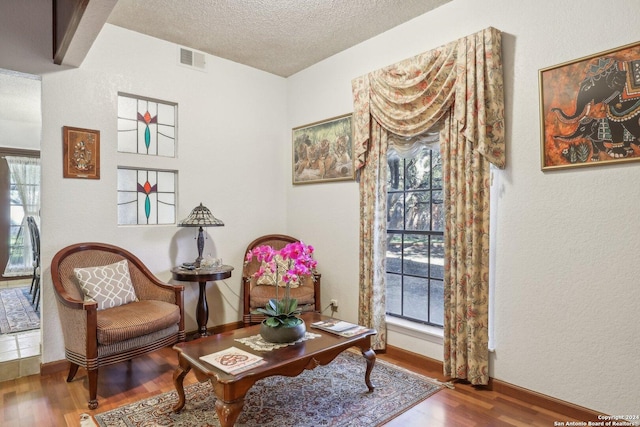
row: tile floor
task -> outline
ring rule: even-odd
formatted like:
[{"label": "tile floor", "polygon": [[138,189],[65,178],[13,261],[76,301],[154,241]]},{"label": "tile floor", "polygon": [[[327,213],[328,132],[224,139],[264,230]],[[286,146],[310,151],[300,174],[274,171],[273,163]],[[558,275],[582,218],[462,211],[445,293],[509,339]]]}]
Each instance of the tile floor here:
[{"label": "tile floor", "polygon": [[[9,334],[0,334],[0,382],[9,380],[24,376],[36,374],[40,373],[41,353],[41,329]],[[8,282],[0,282],[0,288],[18,286],[24,286],[24,283]]]}]

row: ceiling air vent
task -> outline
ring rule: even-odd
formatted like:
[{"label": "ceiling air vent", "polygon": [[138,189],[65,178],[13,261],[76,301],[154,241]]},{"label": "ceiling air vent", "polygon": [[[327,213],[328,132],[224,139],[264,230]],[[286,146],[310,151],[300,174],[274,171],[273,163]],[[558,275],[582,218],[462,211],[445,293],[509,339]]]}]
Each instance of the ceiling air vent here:
[{"label": "ceiling air vent", "polygon": [[206,69],[205,57],[204,53],[199,52],[189,49],[183,47],[179,47],[179,64],[187,67],[203,71]]}]

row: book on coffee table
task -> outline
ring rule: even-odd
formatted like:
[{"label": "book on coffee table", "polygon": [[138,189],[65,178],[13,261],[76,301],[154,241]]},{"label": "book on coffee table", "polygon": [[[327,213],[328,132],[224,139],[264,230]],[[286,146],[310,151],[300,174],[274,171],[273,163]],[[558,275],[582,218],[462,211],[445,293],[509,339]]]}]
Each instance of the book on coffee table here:
[{"label": "book on coffee table", "polygon": [[336,319],[332,319],[311,323],[311,327],[316,328],[339,335],[344,337],[348,337],[353,336],[368,330],[366,327],[359,325]]},{"label": "book on coffee table", "polygon": [[248,370],[265,363],[264,359],[260,356],[256,355],[234,347],[229,347],[227,349],[200,357],[200,360],[204,361],[225,372],[231,374],[236,374]]}]

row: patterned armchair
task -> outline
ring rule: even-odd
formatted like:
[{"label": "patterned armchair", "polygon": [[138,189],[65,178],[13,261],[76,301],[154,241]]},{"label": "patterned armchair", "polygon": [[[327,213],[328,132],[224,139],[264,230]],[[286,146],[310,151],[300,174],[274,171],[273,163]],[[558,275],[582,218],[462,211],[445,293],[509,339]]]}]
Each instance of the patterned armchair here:
[{"label": "patterned armchair", "polygon": [[158,280],[133,254],[119,247],[100,243],[79,243],[60,250],[54,257],[51,264],[51,273],[64,337],[65,355],[70,364],[67,382],[72,381],[80,366],[87,370],[89,385],[89,408],[94,409],[98,407],[97,393],[98,368],[130,359],[185,340],[183,309],[183,286],[166,284]]},{"label": "patterned armchair", "polygon": [[[270,299],[275,298],[276,286],[259,284],[253,275],[260,267],[261,263],[255,259],[244,265],[242,277],[243,289],[243,321],[246,326],[253,323],[260,323],[264,318],[264,315],[251,313],[258,308],[264,307]],[[308,311],[321,312],[321,306],[320,292],[321,286],[321,275],[316,271],[313,275],[305,278],[302,282],[299,287],[291,289],[291,297],[298,299],[298,306],[303,312]],[[293,237],[277,234],[272,234],[259,237],[249,244],[244,254],[259,246],[268,245],[278,250],[290,243],[298,242],[300,240]]]}]

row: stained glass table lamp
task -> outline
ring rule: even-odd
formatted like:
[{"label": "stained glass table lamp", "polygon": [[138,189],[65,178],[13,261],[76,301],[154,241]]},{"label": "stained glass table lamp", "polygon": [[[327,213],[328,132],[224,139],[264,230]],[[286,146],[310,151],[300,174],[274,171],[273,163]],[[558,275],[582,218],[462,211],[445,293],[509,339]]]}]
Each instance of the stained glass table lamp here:
[{"label": "stained glass table lamp", "polygon": [[203,227],[224,226],[224,222],[214,217],[210,210],[201,203],[200,205],[194,208],[191,212],[188,217],[178,223],[178,226],[183,227],[199,227],[199,230],[197,238],[197,242],[198,256],[195,261],[194,265],[196,268],[200,267],[200,263],[202,259],[202,255],[204,247],[204,238]]}]

